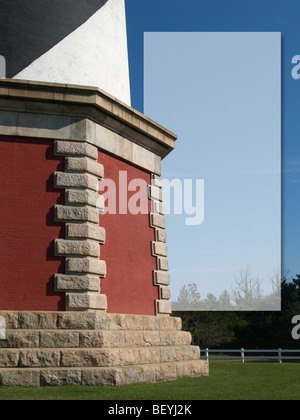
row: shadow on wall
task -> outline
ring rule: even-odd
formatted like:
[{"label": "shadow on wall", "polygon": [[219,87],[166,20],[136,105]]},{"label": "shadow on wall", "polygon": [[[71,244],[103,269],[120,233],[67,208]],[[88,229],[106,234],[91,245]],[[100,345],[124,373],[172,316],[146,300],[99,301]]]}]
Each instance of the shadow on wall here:
[{"label": "shadow on wall", "polygon": [[[60,262],[58,269],[56,274],[65,274],[65,258],[55,256],[55,237],[50,243],[47,249],[46,254],[46,261],[56,261]],[[55,292],[55,277],[54,275],[50,277],[49,281],[46,286],[46,296],[60,296],[61,298],[58,304],[57,310],[65,310],[65,297],[64,293]],[[55,205],[53,205],[50,209],[46,216],[46,226],[60,226],[60,232],[58,238],[65,239],[65,224],[60,222],[55,222]],[[54,172],[49,177],[46,183],[46,190],[47,194],[52,193],[56,195],[60,192],[60,196],[57,199],[55,204],[56,204],[65,205],[64,190],[54,189]],[[46,151],[45,158],[48,162],[50,160],[57,161],[57,156],[54,156],[54,147],[53,142]],[[64,171],[65,162],[65,158],[61,156],[61,160],[57,166],[57,171]]]}]

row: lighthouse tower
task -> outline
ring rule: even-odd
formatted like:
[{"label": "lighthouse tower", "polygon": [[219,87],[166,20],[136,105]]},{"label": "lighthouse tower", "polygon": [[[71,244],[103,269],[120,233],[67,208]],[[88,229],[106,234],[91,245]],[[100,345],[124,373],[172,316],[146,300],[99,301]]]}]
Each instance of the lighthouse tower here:
[{"label": "lighthouse tower", "polygon": [[1,4],[0,25],[1,40],[0,53],[6,59],[7,77],[24,80],[70,84],[99,87],[130,106],[130,96],[127,43],[125,11],[124,0],[25,0],[3,0]]},{"label": "lighthouse tower", "polygon": [[0,279],[0,386],[106,385],[111,386],[134,383],[162,381],[187,376],[208,375],[208,363],[200,360],[200,348],[191,345],[191,333],[182,331],[180,318],[171,317],[166,226],[164,216],[161,173],[162,160],[175,148],[176,135],[132,108],[130,101],[125,11],[124,0],[3,0],[1,4],[0,25],[0,54],[5,62],[5,77],[0,80]]}]

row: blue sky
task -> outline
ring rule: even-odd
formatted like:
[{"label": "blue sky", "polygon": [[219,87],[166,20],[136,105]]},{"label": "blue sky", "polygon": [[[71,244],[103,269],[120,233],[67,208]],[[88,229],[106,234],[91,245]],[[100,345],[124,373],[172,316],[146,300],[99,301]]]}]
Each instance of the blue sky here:
[{"label": "blue sky", "polygon": [[281,264],[281,33],[223,32],[146,32],[145,37],[145,113],[156,121],[174,130],[179,136],[175,151],[163,163],[163,177],[169,179],[179,178],[183,180],[190,179],[194,181],[193,201],[196,202],[195,179],[204,179],[205,185],[204,205],[205,215],[203,223],[191,226],[186,225],[186,215],[166,214],[169,243],[169,255],[172,295],[178,295],[180,288],[188,282],[198,284],[198,289],[204,296],[208,293],[219,295],[225,290],[230,292],[242,270],[249,268],[253,276],[262,278],[264,293],[271,287],[269,279]]},{"label": "blue sky", "polygon": [[[132,97],[132,106],[143,112],[144,70],[144,56],[143,45],[145,32],[269,32],[276,33],[281,32],[282,48],[282,269],[289,272],[290,277],[300,272],[299,261],[299,217],[300,153],[298,124],[300,112],[300,81],[293,80],[291,73],[293,66],[291,62],[293,56],[300,54],[300,31],[298,23],[300,19],[300,3],[295,0],[284,1],[272,0],[249,1],[243,0],[212,0],[208,1],[196,0],[187,0],[183,1],[173,0],[126,0],[128,33],[128,39]],[[172,226],[170,234],[172,239],[175,234]],[[264,61],[264,67],[269,64]],[[166,159],[164,165],[168,164]],[[177,130],[167,126],[172,130]]]}]

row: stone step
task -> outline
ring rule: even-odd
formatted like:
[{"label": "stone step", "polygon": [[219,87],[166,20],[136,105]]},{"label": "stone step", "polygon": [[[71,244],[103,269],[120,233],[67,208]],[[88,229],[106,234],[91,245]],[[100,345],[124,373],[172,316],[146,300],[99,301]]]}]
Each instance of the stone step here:
[{"label": "stone step", "polygon": [[24,368],[49,367],[110,367],[170,362],[179,361],[200,360],[200,351],[199,347],[193,346],[166,346],[164,347],[148,347],[114,348],[70,349],[30,349],[14,350],[10,349],[6,350],[0,350],[0,368],[15,368],[20,367]]},{"label": "stone step", "polygon": [[77,386],[81,385],[86,386],[118,386],[148,382],[161,382],[186,377],[208,376],[208,362],[201,360],[195,360],[191,361],[169,362],[114,367],[72,368],[24,368],[0,369],[0,386],[15,386],[30,387],[70,385]]},{"label": "stone step", "polygon": [[134,315],[114,314],[110,314],[94,312],[7,312],[1,311],[0,316],[5,317],[6,329],[44,330],[42,329],[51,330],[125,330],[176,331],[181,330],[182,323],[180,318],[165,316]]},{"label": "stone step", "polygon": [[166,316],[152,316],[113,314],[94,312],[0,312],[5,322],[5,339],[0,338],[0,386],[31,386],[78,385],[115,386],[135,383],[164,381],[185,377],[208,375],[208,363],[200,360],[200,348],[191,345],[191,334],[182,330],[181,318]]},{"label": "stone step", "polygon": [[0,349],[44,348],[76,348],[137,347],[191,345],[191,333],[183,331],[161,331],[147,330],[143,331],[121,330],[101,330],[97,331],[93,330],[33,330],[6,330],[6,340],[0,340]]}]

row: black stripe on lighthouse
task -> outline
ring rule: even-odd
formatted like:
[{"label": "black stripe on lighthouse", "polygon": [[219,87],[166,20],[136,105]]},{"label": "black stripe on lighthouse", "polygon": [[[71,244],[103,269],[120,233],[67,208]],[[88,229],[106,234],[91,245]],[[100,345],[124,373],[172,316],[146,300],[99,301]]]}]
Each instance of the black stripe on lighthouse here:
[{"label": "black stripe on lighthouse", "polygon": [[5,57],[6,63],[6,77],[10,79],[14,77],[33,62],[52,48],[83,24],[93,15],[106,4],[108,0],[5,0],[1,0],[0,19],[0,56]]}]

